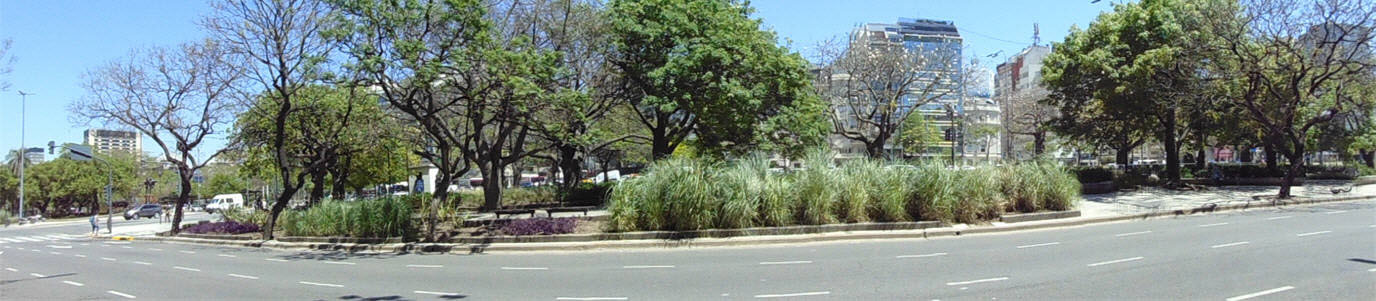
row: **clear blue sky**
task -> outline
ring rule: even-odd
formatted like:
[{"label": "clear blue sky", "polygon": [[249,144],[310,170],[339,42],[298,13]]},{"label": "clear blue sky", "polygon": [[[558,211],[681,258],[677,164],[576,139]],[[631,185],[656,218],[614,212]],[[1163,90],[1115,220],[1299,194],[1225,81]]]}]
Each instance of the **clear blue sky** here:
[{"label": "clear blue sky", "polygon": [[[86,125],[68,119],[67,104],[83,94],[82,75],[89,69],[109,60],[123,56],[133,49],[154,46],[166,46],[202,38],[205,34],[195,23],[209,10],[206,2],[195,0],[156,1],[152,0],[100,1],[54,0],[50,1],[0,0],[0,39],[11,38],[15,42],[11,52],[17,59],[7,80],[13,84],[10,91],[0,92],[0,149],[9,150],[19,146],[19,90],[37,94],[28,98],[27,145],[46,145],[47,141],[79,142]],[[824,39],[846,33],[856,25],[869,22],[893,23],[900,17],[953,20],[965,38],[967,56],[978,53],[984,65],[990,68],[1031,43],[1033,22],[1040,23],[1042,43],[1060,41],[1073,23],[1083,27],[1102,11],[1111,9],[1110,0],[1091,4],[1089,0],[1003,1],[823,0],[755,0],[756,17],[791,42],[791,47],[806,54],[809,47]],[[995,58],[983,57],[999,51],[1003,54]],[[145,151],[155,148],[145,139]]]}]

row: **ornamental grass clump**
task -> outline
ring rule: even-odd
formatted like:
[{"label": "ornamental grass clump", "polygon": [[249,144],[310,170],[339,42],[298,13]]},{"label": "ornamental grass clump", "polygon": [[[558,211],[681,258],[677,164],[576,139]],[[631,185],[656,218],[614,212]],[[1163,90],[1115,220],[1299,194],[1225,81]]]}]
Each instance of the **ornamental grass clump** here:
[{"label": "ornamental grass clump", "polygon": [[949,221],[955,220],[952,213],[958,200],[953,191],[953,183],[956,179],[955,171],[948,170],[940,162],[928,162],[918,165],[908,181],[912,185],[912,189],[907,198],[906,212],[916,220]]},{"label": "ornamental grass clump", "polygon": [[870,220],[869,206],[872,198],[870,193],[874,188],[872,184],[878,174],[883,172],[880,164],[871,160],[855,160],[845,163],[835,174],[837,189],[835,213],[839,220],[848,223],[865,222]]},{"label": "ornamental grass clump", "polygon": [[952,190],[954,202],[951,206],[951,211],[949,215],[955,222],[966,223],[973,223],[998,217],[1000,205],[1004,198],[1000,190],[999,170],[991,166],[980,166],[971,169],[956,171],[953,177]]},{"label": "ornamental grass clump", "polygon": [[353,201],[341,201],[327,200],[319,203],[306,210],[284,212],[282,226],[288,236],[343,236],[373,238],[396,237],[410,238],[416,233],[411,221],[412,206],[400,198],[383,198]]},{"label": "ornamental grass clump", "polygon": [[717,224],[717,228],[745,228],[757,226],[762,192],[769,165],[768,159],[760,155],[752,155],[733,162],[728,166],[716,172],[715,180],[720,183],[717,190],[722,204]]},{"label": "ornamental grass clump", "polygon": [[804,161],[804,169],[796,172],[793,183],[797,193],[796,211],[798,223],[812,225],[833,223],[835,219],[833,214],[837,195],[834,185],[836,178],[832,165],[832,159],[835,153],[825,150],[813,150],[806,155]]},{"label": "ornamental grass clump", "polygon": [[883,222],[893,222],[910,221],[906,208],[906,204],[914,186],[907,181],[914,176],[914,169],[907,166],[896,166],[878,170],[874,174],[874,179],[869,183],[871,191],[869,195],[871,198],[869,211],[873,220]]}]

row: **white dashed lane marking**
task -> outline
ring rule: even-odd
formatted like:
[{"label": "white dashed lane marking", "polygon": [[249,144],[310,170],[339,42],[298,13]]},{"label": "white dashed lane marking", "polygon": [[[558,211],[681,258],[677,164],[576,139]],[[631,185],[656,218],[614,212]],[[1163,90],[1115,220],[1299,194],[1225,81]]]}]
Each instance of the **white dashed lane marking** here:
[{"label": "white dashed lane marking", "polygon": [[1211,248],[1220,248],[1236,246],[1245,245],[1250,243],[1251,242],[1244,241],[1242,242],[1236,242],[1232,243],[1222,244],[1211,246]]},{"label": "white dashed lane marking", "polygon": [[201,270],[199,269],[186,267],[178,266],[174,266],[175,269],[185,270],[187,271],[200,272]]},{"label": "white dashed lane marking", "polygon": [[671,265],[630,265],[621,267],[624,269],[668,269],[675,268],[675,266]]},{"label": "white dashed lane marking", "polygon": [[456,293],[444,292],[440,292],[426,291],[417,290],[412,292],[419,294],[421,294],[445,296],[456,296],[460,294]]},{"label": "white dashed lane marking", "polygon": [[787,298],[796,297],[813,296],[828,295],[831,293],[828,291],[821,291],[817,292],[790,293],[784,294],[767,294],[755,295],[754,298]]},{"label": "white dashed lane marking", "polygon": [[1293,286],[1283,286],[1285,287],[1280,287],[1263,291],[1253,293],[1229,298],[1226,299],[1226,301],[1235,301],[1244,300],[1271,294],[1285,291],[1290,290],[1294,288]]},{"label": "white dashed lane marking", "polygon": [[232,274],[226,274],[229,276],[238,278],[249,279],[259,279],[259,277],[244,275],[234,274],[230,273]]},{"label": "white dashed lane marking", "polygon": [[129,299],[133,299],[137,298],[135,296],[116,291],[110,290],[106,292],[112,294],[119,296]]},{"label": "white dashed lane marking", "polygon": [[544,267],[501,267],[501,270],[547,270],[550,268]]},{"label": "white dashed lane marking", "polygon": [[78,282],[68,281],[61,281],[64,283],[75,286],[84,286],[84,284]]},{"label": "white dashed lane marking", "polygon": [[271,258],[266,258],[265,260],[269,261],[280,262],[288,262],[288,260],[279,259]]},{"label": "white dashed lane marking", "polygon": [[134,261],[135,264],[146,265],[151,265],[151,263],[139,261]]},{"label": "white dashed lane marking", "polygon": [[344,287],[343,285],[324,283],[309,282],[303,281],[298,281],[298,283],[306,285],[322,286],[327,287],[336,287],[336,288],[340,287]]},{"label": "white dashed lane marking", "polygon": [[1058,245],[1061,243],[1059,242],[1051,242],[1049,243],[1043,243],[1039,244],[1025,245],[1017,246],[1016,248],[1020,249],[1029,248],[1040,247],[1047,246]]},{"label": "white dashed lane marking", "polygon": [[584,301],[608,300],[627,300],[627,297],[557,297],[556,300]]},{"label": "white dashed lane marking", "polygon": [[1298,237],[1302,237],[1316,235],[1330,233],[1333,231],[1317,231],[1315,232],[1303,233],[1295,235]]},{"label": "white dashed lane marking", "polygon": [[218,254],[217,256],[224,257],[233,258],[237,258],[237,256],[235,255],[222,254]]},{"label": "white dashed lane marking", "polygon": [[971,284],[978,283],[988,282],[1001,281],[1008,280],[1008,277],[998,277],[996,278],[991,278],[975,280],[968,281],[954,282],[949,282],[945,285],[951,286]]},{"label": "white dashed lane marking", "polygon": [[1140,232],[1136,232],[1124,233],[1115,235],[1115,237],[1121,237],[1139,235],[1145,234],[1152,233],[1152,231],[1138,231]]},{"label": "white dashed lane marking", "polygon": [[759,265],[781,265],[802,264],[809,264],[814,263],[811,261],[779,261],[775,262],[759,262]]},{"label": "white dashed lane marking", "polygon": [[1089,267],[1119,263],[1140,260],[1145,257],[1137,257],[1127,258],[1094,263],[1086,265]]},{"label": "white dashed lane marking", "polygon": [[322,262],[327,264],[346,265],[355,265],[355,263],[350,262],[346,262],[328,261],[324,261]]},{"label": "white dashed lane marking", "polygon": [[1199,225],[1198,227],[1204,228],[1205,227],[1209,227],[1220,226],[1230,224],[1226,222],[1220,222],[1222,223],[1218,223]]},{"label": "white dashed lane marking", "polygon": [[407,265],[407,267],[412,268],[441,268],[444,266],[442,265],[424,265],[411,264]]},{"label": "white dashed lane marking", "polygon": [[1275,220],[1292,218],[1294,216],[1279,216],[1277,217],[1272,217],[1265,219],[1268,220]]},{"label": "white dashed lane marking", "polygon": [[949,255],[946,253],[930,253],[930,254],[908,255],[901,255],[895,257],[897,258],[917,258],[932,257]]}]

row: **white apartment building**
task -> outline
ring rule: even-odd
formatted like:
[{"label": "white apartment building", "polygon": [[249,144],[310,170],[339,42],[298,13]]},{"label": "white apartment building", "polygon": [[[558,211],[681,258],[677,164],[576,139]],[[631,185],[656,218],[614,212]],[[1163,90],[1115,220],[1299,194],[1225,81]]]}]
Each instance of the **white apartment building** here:
[{"label": "white apartment building", "polygon": [[141,136],[137,132],[117,130],[95,129],[89,129],[84,132],[84,143],[91,146],[97,152],[104,153],[108,153],[112,151],[125,152],[140,154],[142,153],[142,147]]}]

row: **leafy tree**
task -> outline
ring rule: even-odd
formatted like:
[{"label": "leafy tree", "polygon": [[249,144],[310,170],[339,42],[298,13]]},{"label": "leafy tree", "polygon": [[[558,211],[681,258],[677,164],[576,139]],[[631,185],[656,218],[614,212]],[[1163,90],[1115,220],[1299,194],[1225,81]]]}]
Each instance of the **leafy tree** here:
[{"label": "leafy tree", "polygon": [[1372,83],[1369,79],[1376,65],[1376,55],[1372,55],[1373,35],[1372,28],[1376,28],[1376,5],[1360,0],[1346,1],[1247,0],[1238,2],[1218,1],[1202,3],[1209,6],[1198,19],[1207,22],[1206,33],[1219,38],[1213,45],[1215,62],[1208,71],[1227,85],[1228,100],[1246,110],[1246,115],[1261,128],[1264,139],[1269,142],[1268,153],[1280,153],[1291,163],[1278,194],[1278,198],[1289,198],[1293,179],[1304,174],[1303,161],[1311,131],[1371,102],[1370,97],[1359,97],[1358,91],[1369,88]]},{"label": "leafy tree", "polygon": [[797,154],[804,146],[821,144],[829,131],[825,115],[826,104],[812,93],[805,60],[777,44],[774,32],[760,29],[760,21],[749,17],[751,10],[745,3],[723,0],[615,0],[609,2],[611,61],[624,89],[618,92],[635,107],[636,119],[649,130],[653,157],[662,158],[669,155],[690,135],[695,137],[705,152],[717,157],[729,154],[739,154],[755,149],[777,149],[786,154]]},{"label": "leafy tree", "polygon": [[921,152],[925,151],[928,147],[945,139],[944,133],[927,120],[920,114],[916,114],[906,119],[899,135],[898,134],[899,142],[903,148],[912,151]]}]

